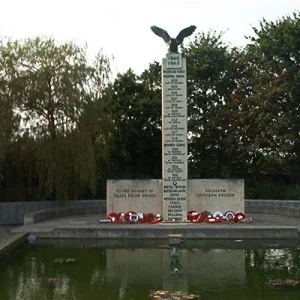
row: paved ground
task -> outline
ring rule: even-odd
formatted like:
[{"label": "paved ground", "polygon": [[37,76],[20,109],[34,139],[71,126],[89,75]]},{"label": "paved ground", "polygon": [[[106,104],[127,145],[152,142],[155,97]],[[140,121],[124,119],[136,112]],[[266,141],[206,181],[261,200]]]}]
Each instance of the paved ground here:
[{"label": "paved ground", "polygon": [[204,223],[196,224],[158,224],[154,225],[140,224],[133,225],[111,224],[99,224],[99,219],[105,219],[106,215],[94,215],[67,217],[45,221],[40,223],[30,225],[18,226],[0,226],[0,260],[1,254],[10,252],[24,242],[27,237],[27,233],[33,234],[39,237],[62,238],[72,237],[76,238],[80,237],[113,238],[131,238],[133,232],[141,237],[147,237],[152,239],[158,237],[168,237],[168,233],[183,233],[187,238],[190,233],[194,234],[193,238],[230,238],[235,235],[242,239],[253,238],[258,238],[262,240],[269,237],[288,238],[297,242],[300,235],[300,218],[290,217],[278,215],[248,214],[247,217],[252,219],[252,222],[242,223],[231,223],[209,224]]},{"label": "paved ground", "polygon": [[[30,225],[25,225],[14,229],[17,231],[28,229],[34,229],[49,230],[53,230],[53,228],[64,226],[91,226],[100,225],[99,222],[100,219],[105,219],[107,216],[96,214],[98,215],[93,215],[73,216],[55,219],[48,220],[43,222]],[[255,214],[247,214],[247,217],[252,219],[252,223],[245,223],[255,227],[268,226],[291,226],[296,227],[300,229],[300,218],[277,215]],[[229,223],[211,224],[201,223],[201,225],[212,226],[212,225],[217,226],[215,225],[223,226]],[[234,226],[243,226],[246,224],[240,223],[235,223]],[[135,226],[141,226],[140,225]]]},{"label": "paved ground", "polygon": [[94,229],[107,228],[112,226],[120,228],[154,228],[166,228],[171,226],[176,227],[190,227],[198,226],[204,229],[207,228],[223,228],[221,229],[230,228],[255,228],[259,229],[266,228],[296,228],[300,233],[300,218],[276,215],[254,214],[247,214],[247,218],[252,218],[252,222],[248,223],[231,223],[209,224],[205,223],[195,224],[171,224],[165,224],[149,225],[145,224],[130,225],[116,224],[112,225],[108,224],[99,224],[99,219],[105,219],[106,215],[96,215],[78,216],[47,220],[43,222],[30,225],[26,225],[13,229],[12,232],[28,232],[33,234],[36,233],[51,233],[54,229],[61,228],[77,228]]}]

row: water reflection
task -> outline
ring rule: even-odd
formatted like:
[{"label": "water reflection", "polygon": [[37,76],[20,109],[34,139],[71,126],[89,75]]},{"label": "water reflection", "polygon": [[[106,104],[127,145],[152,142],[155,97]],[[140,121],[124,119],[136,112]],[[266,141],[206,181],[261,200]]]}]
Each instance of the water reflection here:
[{"label": "water reflection", "polygon": [[286,248],[282,249],[266,249],[246,250],[246,270],[251,271],[255,270],[261,272],[264,277],[268,278],[283,277],[300,278],[300,262],[299,257],[300,251],[300,247],[293,249]]},{"label": "water reflection", "polygon": [[178,246],[170,246],[169,257],[164,257],[165,264],[169,264],[169,272],[163,276],[163,283],[162,285],[164,290],[171,291],[177,291],[188,292],[188,279],[186,266],[187,262],[187,251]]},{"label": "water reflection", "polygon": [[[258,245],[252,248],[242,242],[237,243],[224,241],[226,248],[222,248],[220,244],[192,244],[185,248],[170,247],[166,244],[150,248],[142,247],[135,248],[134,244],[128,245],[127,249],[116,248],[103,248],[104,244],[91,243],[92,247],[66,244],[29,245],[15,252],[0,263],[0,300],[30,300],[57,299],[62,300],[66,299],[79,300],[83,299],[138,300],[149,299],[149,291],[161,289],[171,291],[179,291],[200,294],[202,298],[214,299],[218,298],[227,299],[282,299],[281,291],[266,288],[266,283],[271,280],[300,278],[300,249],[298,245],[288,248],[277,243],[274,247]],[[64,284],[50,287],[40,284],[47,278],[63,278],[67,279]],[[70,258],[76,258],[76,263],[67,265],[53,263],[59,257]],[[289,299],[300,299],[300,294],[299,288],[289,292]]]}]

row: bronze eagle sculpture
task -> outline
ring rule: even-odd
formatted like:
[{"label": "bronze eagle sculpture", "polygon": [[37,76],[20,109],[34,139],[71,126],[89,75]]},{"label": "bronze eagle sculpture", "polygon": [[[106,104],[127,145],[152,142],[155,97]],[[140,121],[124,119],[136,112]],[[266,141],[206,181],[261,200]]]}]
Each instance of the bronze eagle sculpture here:
[{"label": "bronze eagle sculpture", "polygon": [[178,46],[183,43],[184,38],[188,37],[189,36],[195,31],[196,27],[197,26],[192,25],[180,31],[180,32],[176,38],[171,38],[167,32],[163,29],[156,26],[151,26],[151,30],[157,35],[163,39],[169,46],[169,53],[178,53]]}]

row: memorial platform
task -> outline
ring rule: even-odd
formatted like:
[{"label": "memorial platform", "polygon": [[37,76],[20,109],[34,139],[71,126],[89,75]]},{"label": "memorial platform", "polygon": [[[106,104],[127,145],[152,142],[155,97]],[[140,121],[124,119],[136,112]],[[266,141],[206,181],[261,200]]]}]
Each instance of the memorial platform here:
[{"label": "memorial platform", "polygon": [[221,223],[215,224],[201,223],[197,224],[181,223],[137,224],[105,224],[99,223],[99,219],[105,219],[106,215],[94,215],[67,217],[49,220],[39,223],[28,225],[24,225],[11,230],[15,233],[26,233],[35,235],[38,238],[75,238],[118,239],[168,239],[170,234],[181,234],[183,239],[280,239],[298,239],[300,231],[300,218],[276,215],[258,214],[247,214],[247,218],[252,218],[252,222],[246,223]]}]

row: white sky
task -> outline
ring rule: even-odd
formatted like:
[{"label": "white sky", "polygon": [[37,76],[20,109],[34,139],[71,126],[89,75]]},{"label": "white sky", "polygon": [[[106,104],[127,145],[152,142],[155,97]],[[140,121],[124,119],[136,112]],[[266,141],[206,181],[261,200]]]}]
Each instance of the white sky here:
[{"label": "white sky", "polygon": [[274,20],[285,15],[290,14],[299,8],[300,0],[105,0],[53,0],[49,1],[41,0],[0,0],[0,38],[7,36],[17,39],[24,38],[32,38],[38,36],[52,37],[59,41],[73,41],[79,45],[88,44],[89,55],[94,56],[102,47],[104,54],[116,57],[112,63],[114,72],[124,72],[131,67],[138,75],[155,60],[160,61],[167,51],[167,47],[161,38],[154,35],[150,29],[151,24],[164,28],[172,37],[176,37],[180,30],[191,25],[197,25],[196,31],[207,31],[211,29],[219,31],[227,31],[223,40],[235,46],[244,45],[246,41],[244,36],[252,34],[251,24],[256,26],[263,17],[269,20]]}]

